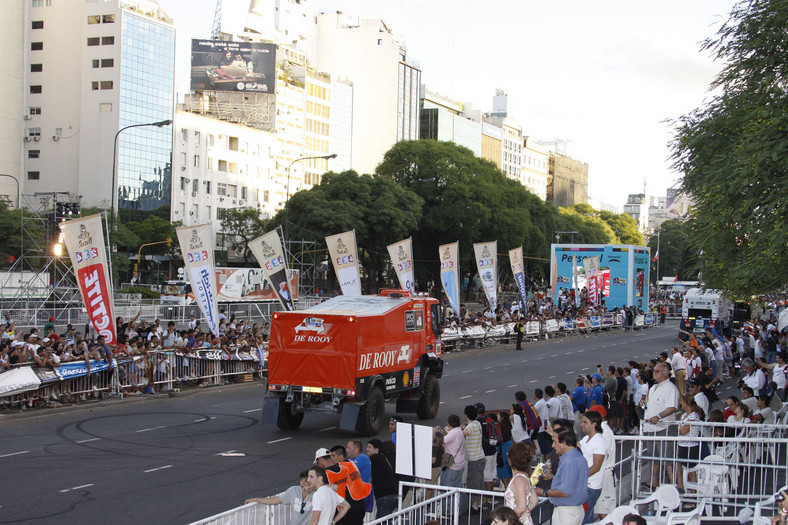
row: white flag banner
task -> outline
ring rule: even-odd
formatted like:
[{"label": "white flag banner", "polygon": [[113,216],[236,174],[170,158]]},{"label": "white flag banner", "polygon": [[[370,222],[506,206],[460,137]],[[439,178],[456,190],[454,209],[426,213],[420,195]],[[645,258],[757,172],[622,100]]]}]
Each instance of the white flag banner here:
[{"label": "white flag banner", "polygon": [[342,291],[343,295],[353,296],[357,296],[361,295],[361,286],[358,262],[357,247],[355,234],[354,230],[330,236],[325,238],[332,261],[334,269]]},{"label": "white flag banner", "polygon": [[411,292],[415,291],[412,250],[412,238],[409,238],[387,246],[390,257],[400,284],[401,289],[407,290]]},{"label": "white flag banner", "polygon": [[288,278],[289,274],[280,237],[277,230],[273,230],[251,241],[248,245],[264,272],[284,309],[288,311],[294,311],[293,294],[289,287]]},{"label": "white flag banner", "polygon": [[101,219],[101,215],[92,215],[79,219],[66,221],[60,224],[63,240],[70,257],[87,313],[92,325],[100,335],[104,336],[107,345],[117,345],[117,337],[115,325],[113,292],[110,281]]},{"label": "white flag banner", "polygon": [[510,265],[521,297],[521,311],[524,315],[527,296],[525,281],[524,268],[523,247],[519,247],[509,250]]},{"label": "white flag banner", "polygon": [[442,285],[454,314],[460,320],[460,309],[459,264],[459,243],[456,242],[448,244],[442,245],[439,248],[440,272]]},{"label": "white flag banner", "polygon": [[219,320],[217,300],[217,289],[214,264],[214,254],[211,228],[210,223],[196,226],[180,227],[176,230],[187,273],[192,286],[194,297],[200,308],[212,333],[219,337]]},{"label": "white flag banner", "polygon": [[483,243],[474,243],[474,251],[479,275],[492,312],[495,312],[497,301],[497,241]]}]

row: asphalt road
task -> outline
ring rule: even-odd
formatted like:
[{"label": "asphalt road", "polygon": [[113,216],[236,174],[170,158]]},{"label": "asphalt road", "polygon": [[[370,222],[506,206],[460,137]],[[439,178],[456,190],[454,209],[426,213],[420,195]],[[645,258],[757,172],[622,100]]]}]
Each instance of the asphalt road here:
[{"label": "asphalt road", "polygon": [[[203,389],[177,397],[153,396],[106,401],[42,412],[0,416],[0,471],[5,484],[0,496],[0,523],[186,523],[239,506],[248,497],[274,494],[294,483],[298,472],[310,465],[315,449],[345,443],[355,435],[337,429],[338,416],[308,413],[300,429],[286,432],[260,423],[264,386],[262,382]],[[482,400],[488,408],[509,408],[516,390],[524,389],[531,399],[534,388],[562,381],[571,386],[576,374],[593,371],[595,363],[624,365],[631,359],[645,362],[676,342],[674,325],[626,333],[618,332],[526,343],[524,352],[513,351],[513,343],[448,354],[442,381],[441,409],[437,418],[428,424],[444,424],[448,413],[462,414],[463,406]]]}]

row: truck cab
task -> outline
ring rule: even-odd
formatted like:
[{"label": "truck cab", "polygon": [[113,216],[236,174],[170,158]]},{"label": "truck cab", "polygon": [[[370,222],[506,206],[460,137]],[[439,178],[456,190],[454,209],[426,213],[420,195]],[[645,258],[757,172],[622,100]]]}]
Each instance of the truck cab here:
[{"label": "truck cab", "polygon": [[282,429],[294,429],[300,426],[306,413],[312,410],[340,414],[340,428],[354,430],[363,435],[376,435],[385,423],[385,401],[397,401],[397,412],[415,412],[420,419],[432,419],[437,415],[440,399],[439,381],[443,368],[443,349],[440,337],[443,326],[443,311],[437,299],[403,290],[383,290],[376,296],[339,296],[303,311],[278,312],[273,315],[269,340],[267,397],[264,404],[263,423],[275,423]]}]

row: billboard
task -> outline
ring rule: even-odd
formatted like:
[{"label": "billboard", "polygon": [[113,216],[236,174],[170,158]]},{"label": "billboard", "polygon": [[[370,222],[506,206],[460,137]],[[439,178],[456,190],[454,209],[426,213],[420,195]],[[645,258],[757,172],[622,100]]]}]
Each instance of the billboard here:
[{"label": "billboard", "polygon": [[276,71],[275,64],[276,46],[271,44],[223,41],[213,40],[192,40],[191,90],[209,90],[263,93],[275,93]]},{"label": "billboard", "polygon": [[[215,268],[218,290],[218,300],[230,302],[255,301],[270,301],[278,299],[277,295],[261,268],[236,268],[219,267]],[[289,270],[289,288],[293,293],[292,300],[298,300],[299,270]]]},{"label": "billboard", "polygon": [[648,309],[648,287],[650,256],[650,249],[644,246],[624,245],[551,244],[551,281],[556,283],[552,298],[556,301],[559,290],[572,287],[573,268],[577,265],[578,277],[578,284],[580,288],[588,286],[582,262],[589,257],[599,257],[598,270],[603,275],[602,296],[608,309],[633,305],[645,311]]}]

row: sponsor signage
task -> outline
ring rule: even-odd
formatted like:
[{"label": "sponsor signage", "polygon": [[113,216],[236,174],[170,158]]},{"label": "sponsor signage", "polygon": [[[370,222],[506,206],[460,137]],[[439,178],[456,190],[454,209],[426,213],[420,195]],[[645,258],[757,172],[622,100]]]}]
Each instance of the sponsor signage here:
[{"label": "sponsor signage", "polygon": [[272,230],[248,243],[248,245],[261,267],[282,307],[287,311],[294,311],[293,299],[296,290],[292,289],[288,278],[289,274],[285,260],[285,256],[278,230]]},{"label": "sponsor signage", "polygon": [[407,332],[419,331],[423,329],[424,325],[423,318],[424,312],[420,310],[409,310],[405,312],[405,328]]},{"label": "sponsor signage", "polygon": [[392,244],[387,247],[391,260],[392,265],[398,278],[401,288],[413,292],[415,291],[412,250],[412,239],[410,238]]},{"label": "sponsor signage", "polygon": [[452,243],[439,246],[440,273],[442,285],[451,307],[455,314],[459,319],[460,311],[460,306],[459,295],[460,291],[459,284],[459,242]]},{"label": "sponsor signage", "polygon": [[203,90],[249,92],[254,93],[274,93],[276,77],[276,48],[274,44],[212,40],[192,40],[191,69],[191,89],[197,91]]},{"label": "sponsor signage", "polygon": [[213,247],[211,241],[212,237],[210,224],[176,228],[176,231],[187,271],[193,290],[195,300],[198,304],[209,328],[215,337],[219,336],[219,324]]},{"label": "sponsor signage", "polygon": [[477,267],[485,293],[491,309],[494,313],[497,303],[497,241],[474,244],[474,251]]},{"label": "sponsor signage", "polygon": [[521,302],[521,312],[525,313],[526,309],[525,306],[527,299],[527,295],[525,283],[524,264],[523,251],[522,246],[509,251],[509,256],[511,268],[520,294]]},{"label": "sponsor signage", "polygon": [[354,296],[361,296],[361,287],[358,263],[355,230],[354,230],[330,236],[325,238],[334,269],[343,295]]}]

